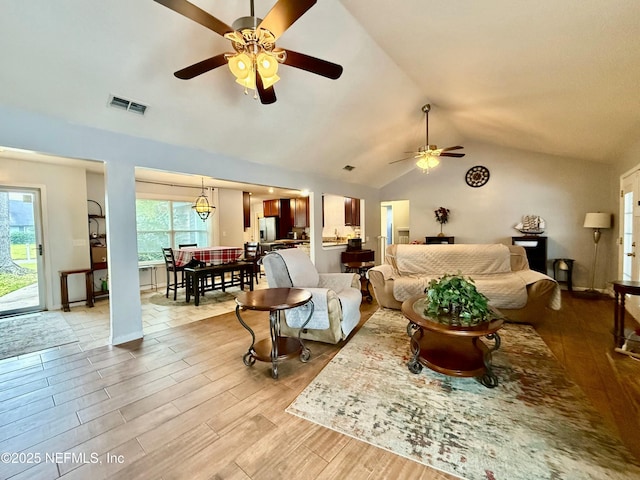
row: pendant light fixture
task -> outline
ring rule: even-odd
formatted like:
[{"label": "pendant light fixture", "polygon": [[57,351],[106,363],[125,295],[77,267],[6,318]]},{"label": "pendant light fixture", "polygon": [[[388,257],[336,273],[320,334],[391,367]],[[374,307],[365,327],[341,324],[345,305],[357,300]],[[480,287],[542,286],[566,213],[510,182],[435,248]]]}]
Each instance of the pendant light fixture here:
[{"label": "pendant light fixture", "polygon": [[214,212],[216,207],[210,204],[208,198],[205,193],[204,186],[204,181],[202,177],[202,187],[201,194],[197,198],[193,206],[192,207],[203,221],[206,221],[209,216]]}]

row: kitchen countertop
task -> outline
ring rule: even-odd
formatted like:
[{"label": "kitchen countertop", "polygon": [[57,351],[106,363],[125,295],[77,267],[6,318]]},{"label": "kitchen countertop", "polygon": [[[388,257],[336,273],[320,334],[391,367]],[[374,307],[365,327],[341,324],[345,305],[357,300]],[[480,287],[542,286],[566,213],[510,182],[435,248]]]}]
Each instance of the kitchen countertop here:
[{"label": "kitchen countertop", "polygon": [[301,239],[278,239],[280,240],[276,240],[272,243],[281,244],[294,244],[309,243],[309,240]]},{"label": "kitchen countertop", "polygon": [[348,243],[344,242],[331,242],[323,241],[322,246],[325,247],[346,247]]}]

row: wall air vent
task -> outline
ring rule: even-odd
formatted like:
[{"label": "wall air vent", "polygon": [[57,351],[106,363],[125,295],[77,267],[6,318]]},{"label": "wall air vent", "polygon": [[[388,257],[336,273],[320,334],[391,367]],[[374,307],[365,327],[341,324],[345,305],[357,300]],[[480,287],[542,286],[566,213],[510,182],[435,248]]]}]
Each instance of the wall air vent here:
[{"label": "wall air vent", "polygon": [[129,111],[140,115],[144,115],[148,107],[145,105],[136,102],[112,95],[110,95],[109,100],[109,106]]},{"label": "wall air vent", "polygon": [[356,167],[349,165],[345,165],[342,170],[351,171]]}]

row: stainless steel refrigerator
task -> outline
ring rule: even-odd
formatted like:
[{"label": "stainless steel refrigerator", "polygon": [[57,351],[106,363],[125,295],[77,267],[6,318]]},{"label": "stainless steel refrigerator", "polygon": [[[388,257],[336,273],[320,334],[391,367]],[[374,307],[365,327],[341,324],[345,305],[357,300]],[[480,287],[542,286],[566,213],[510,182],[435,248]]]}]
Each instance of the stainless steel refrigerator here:
[{"label": "stainless steel refrigerator", "polygon": [[277,239],[277,217],[265,217],[259,219],[260,242],[265,243],[272,242]]}]

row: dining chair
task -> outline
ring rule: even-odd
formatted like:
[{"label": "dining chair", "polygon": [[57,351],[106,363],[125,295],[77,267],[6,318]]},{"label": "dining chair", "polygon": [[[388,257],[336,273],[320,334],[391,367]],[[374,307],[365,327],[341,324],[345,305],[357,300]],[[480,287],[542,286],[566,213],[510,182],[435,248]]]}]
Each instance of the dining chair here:
[{"label": "dining chair", "polygon": [[[208,288],[213,288],[215,282],[215,278],[213,274],[211,274],[206,276],[202,277],[201,291],[201,295],[205,296],[204,295],[205,290]],[[205,266],[205,263],[193,259],[184,267]],[[197,243],[190,243],[186,244],[178,244],[179,249],[187,247],[198,247]],[[184,272],[183,274],[183,284],[184,282]]]},{"label": "dining chair", "polygon": [[[184,266],[180,267],[176,266],[173,250],[171,247],[165,248],[163,246],[162,250],[165,262],[166,274],[166,297],[168,298],[170,289],[174,291],[173,300],[177,301],[177,289],[184,287]],[[178,282],[178,272],[180,272],[180,282]]]},{"label": "dining chair", "polygon": [[[259,242],[246,242],[244,245],[244,255],[242,261],[248,262],[253,264],[252,269],[248,272],[255,280],[256,284],[260,283],[259,282],[259,278],[261,275],[260,260],[262,256],[261,248]],[[247,280],[251,280],[249,277]]]}]

